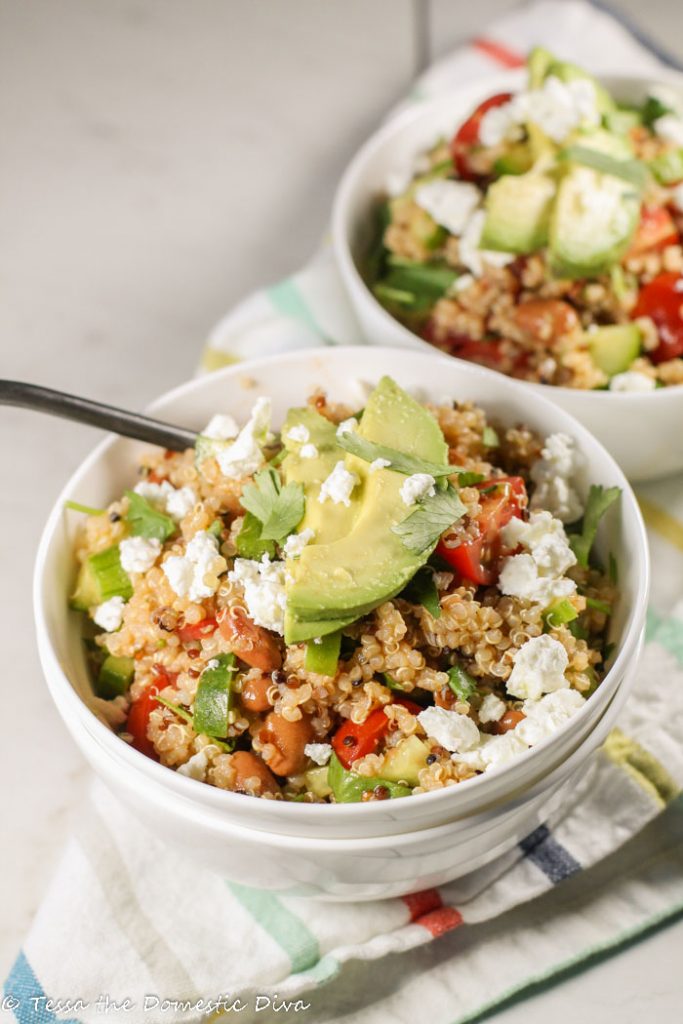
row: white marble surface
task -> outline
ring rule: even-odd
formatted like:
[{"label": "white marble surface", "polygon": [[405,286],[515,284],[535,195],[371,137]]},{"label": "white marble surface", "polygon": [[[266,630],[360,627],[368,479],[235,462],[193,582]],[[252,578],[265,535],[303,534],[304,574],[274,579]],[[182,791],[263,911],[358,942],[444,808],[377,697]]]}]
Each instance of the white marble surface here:
[{"label": "white marble surface", "polygon": [[[0,0],[0,347],[3,376],[25,378],[138,408],[191,373],[209,326],[245,291],[282,275],[304,260],[324,229],[334,184],[350,153],[411,79],[419,50],[411,0],[192,0],[22,0]],[[0,968],[3,976],[41,898],[87,780],[87,771],[50,704],[35,654],[30,597],[32,562],[41,526],[58,488],[97,438],[91,431],[18,411],[1,410],[0,437],[6,481],[2,500],[0,618],[5,669],[5,711],[11,719],[0,746],[2,801]],[[678,924],[540,996],[497,1015],[510,1023],[553,1017],[557,1020],[611,1023],[678,1018],[680,1002],[672,957],[683,945],[683,925]],[[476,5],[434,0],[428,41],[436,53],[511,4],[505,0],[482,0]],[[676,1],[650,3],[650,32],[683,55],[683,11]],[[636,13],[638,0],[622,5]]]}]

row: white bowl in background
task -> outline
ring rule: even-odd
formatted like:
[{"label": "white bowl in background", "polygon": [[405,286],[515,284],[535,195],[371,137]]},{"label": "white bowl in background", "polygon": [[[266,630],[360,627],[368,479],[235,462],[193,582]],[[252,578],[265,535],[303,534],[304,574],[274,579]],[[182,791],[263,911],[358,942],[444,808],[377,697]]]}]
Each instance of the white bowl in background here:
[{"label": "white bowl in background", "polygon": [[[357,267],[372,229],[374,203],[385,192],[390,173],[414,164],[415,158],[443,135],[450,136],[482,100],[497,93],[518,90],[525,81],[525,72],[516,71],[479,79],[454,92],[418,104],[404,111],[377,131],[356,154],[343,175],[335,197],[332,222],[333,247],[341,275],[367,341],[381,345],[395,345],[430,352],[440,358],[451,360],[457,358],[443,353],[408,329],[382,307],[365,283]],[[652,479],[683,470],[683,384],[643,393],[588,391],[519,381],[530,392],[540,392],[573,415],[601,441],[619,463],[628,478],[634,481]],[[683,74],[663,69],[655,75],[601,76],[600,81],[622,102],[642,102],[648,86],[656,80],[683,91]]]},{"label": "white bowl in background", "polygon": [[[82,649],[80,616],[68,609],[67,599],[75,573],[73,550],[75,516],[63,509],[68,499],[102,507],[122,492],[134,475],[137,456],[148,446],[113,437],[99,445],[69,481],[50,515],[38,551],[34,583],[34,601],[40,657],[53,699],[82,751],[116,794],[167,840],[191,849],[197,860],[211,866],[224,857],[224,873],[243,878],[253,851],[259,850],[263,887],[302,885],[301,867],[329,843],[338,843],[322,876],[316,875],[314,889],[330,896],[376,894],[392,877],[395,890],[420,888],[423,876],[415,873],[412,885],[394,875],[395,844],[421,843],[413,834],[449,825],[459,845],[473,841],[470,871],[492,845],[497,851],[516,842],[529,821],[540,818],[551,788],[564,782],[569,764],[577,772],[595,746],[596,729],[623,696],[636,664],[643,632],[649,582],[649,562],[645,532],[634,495],[618,466],[588,431],[542,395],[506,378],[458,360],[437,360],[430,354],[375,347],[330,347],[240,364],[183,385],[155,402],[151,411],[170,421],[200,429],[214,411],[226,411],[243,421],[260,393],[272,396],[275,422],[280,423],[289,407],[300,403],[319,385],[334,399],[362,406],[367,385],[388,372],[400,383],[435,401],[448,396],[475,401],[504,422],[524,422],[544,435],[560,430],[573,435],[587,458],[582,488],[593,482],[622,487],[623,496],[599,531],[599,551],[613,550],[620,566],[621,597],[612,622],[615,655],[603,683],[574,717],[557,733],[506,767],[450,788],[400,800],[331,806],[260,800],[230,793],[178,775],[129,747],[95,716],[88,705],[91,689]],[[373,877],[354,860],[352,842],[371,843]],[[464,868],[454,851],[450,863],[435,864],[430,875],[456,877]],[[496,840],[477,845],[476,836],[487,821],[495,822]]]}]

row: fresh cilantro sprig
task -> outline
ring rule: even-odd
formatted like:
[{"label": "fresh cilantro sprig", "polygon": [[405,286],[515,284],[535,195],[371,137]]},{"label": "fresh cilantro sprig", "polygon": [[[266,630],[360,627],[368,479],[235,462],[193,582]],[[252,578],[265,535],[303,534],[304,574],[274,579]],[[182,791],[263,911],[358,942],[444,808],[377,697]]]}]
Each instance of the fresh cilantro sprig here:
[{"label": "fresh cilantro sprig", "polygon": [[457,664],[448,669],[448,685],[458,699],[466,701],[470,700],[477,690],[477,682],[461,665]]},{"label": "fresh cilantro sprig", "polygon": [[592,485],[590,488],[586,507],[579,532],[572,534],[569,539],[571,547],[580,565],[587,568],[589,564],[589,557],[597,532],[600,521],[611,505],[619,498],[622,490],[618,487],[605,488],[601,485]]},{"label": "fresh cilantro sprig", "polygon": [[250,512],[246,512],[240,529],[235,539],[236,553],[241,557],[248,559],[259,561],[266,555],[272,559],[275,554],[275,542],[271,540],[263,540],[261,533],[263,524]]},{"label": "fresh cilantro sprig", "polygon": [[428,566],[422,566],[404,589],[399,596],[409,602],[423,606],[435,619],[441,617],[441,610],[438,591],[435,582],[433,570]]},{"label": "fresh cilantro sprig", "polygon": [[434,463],[387,446],[373,442],[361,436],[354,431],[346,431],[337,436],[337,443],[342,449],[366,462],[371,463],[378,459],[386,460],[391,464],[387,468],[408,476],[420,473],[428,474],[436,478],[446,477],[463,470],[462,467]]},{"label": "fresh cilantro sprig", "polygon": [[449,483],[447,488],[424,498],[418,505],[416,509],[401,522],[392,527],[393,532],[399,536],[407,549],[416,554],[422,554],[436,543],[443,532],[466,513],[466,508],[459,497],[457,490]]},{"label": "fresh cilantro sprig", "polygon": [[150,539],[154,538],[163,543],[176,532],[177,528],[173,519],[157,509],[147,500],[133,491],[129,490],[125,492],[129,502],[128,511],[124,517],[130,528],[133,535]]},{"label": "fresh cilantro sprig", "polygon": [[290,483],[282,486],[278,473],[271,467],[267,467],[254,476],[254,483],[245,486],[240,500],[243,507],[261,523],[260,540],[282,542],[296,527],[303,517],[305,505],[303,486],[299,483]]}]

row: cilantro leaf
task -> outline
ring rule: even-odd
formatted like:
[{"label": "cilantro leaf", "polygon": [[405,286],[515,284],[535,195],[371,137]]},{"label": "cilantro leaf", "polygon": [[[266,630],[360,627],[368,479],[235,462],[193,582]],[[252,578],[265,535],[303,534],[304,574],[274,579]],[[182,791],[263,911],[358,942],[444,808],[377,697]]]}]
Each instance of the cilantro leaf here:
[{"label": "cilantro leaf", "polygon": [[458,472],[462,467],[446,465],[429,461],[371,441],[361,436],[354,431],[346,431],[337,436],[337,443],[339,447],[366,462],[370,463],[380,458],[390,462],[389,469],[405,475],[412,475],[418,473],[425,473],[437,478],[446,477]]},{"label": "cilantro leaf", "polygon": [[260,540],[282,542],[296,527],[303,517],[305,505],[303,486],[299,483],[292,483],[282,486],[277,472],[273,468],[269,467],[255,474],[254,483],[246,486],[240,500],[243,507],[261,522]]},{"label": "cilantro leaf", "polygon": [[144,498],[133,491],[127,490],[125,494],[129,502],[129,507],[125,517],[133,535],[144,537],[148,539],[156,538],[162,543],[175,533],[177,528],[173,519],[160,511]]},{"label": "cilantro leaf", "polygon": [[457,491],[450,483],[447,488],[423,499],[415,510],[401,522],[391,528],[400,537],[405,547],[417,554],[421,554],[436,544],[441,534],[466,513],[466,509],[459,496]]},{"label": "cilantro leaf", "polygon": [[440,618],[441,612],[438,591],[435,583],[432,569],[428,566],[422,566],[410,581],[399,596],[405,600],[423,606],[435,618]]},{"label": "cilantro leaf", "polygon": [[599,522],[610,506],[619,498],[622,490],[618,487],[605,488],[600,485],[592,485],[589,492],[588,499],[581,525],[581,531],[570,536],[570,544],[579,564],[584,567],[588,567],[590,552],[596,537]]},{"label": "cilantro leaf", "polygon": [[648,96],[642,107],[641,114],[643,122],[647,127],[652,127],[655,121],[661,117],[673,113],[673,110],[659,99],[653,96]]},{"label": "cilantro leaf", "polygon": [[250,512],[246,512],[240,530],[235,539],[237,553],[240,557],[260,561],[265,553],[272,559],[275,554],[275,541],[262,539],[262,523]]}]

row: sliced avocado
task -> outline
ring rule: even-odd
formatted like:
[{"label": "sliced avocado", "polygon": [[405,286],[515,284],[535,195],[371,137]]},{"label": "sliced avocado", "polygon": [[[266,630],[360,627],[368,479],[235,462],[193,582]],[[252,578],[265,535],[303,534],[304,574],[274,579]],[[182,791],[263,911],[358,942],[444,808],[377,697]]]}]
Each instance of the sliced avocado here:
[{"label": "sliced avocado", "polygon": [[[574,278],[595,276],[608,270],[626,251],[639,220],[640,206],[640,191],[629,181],[579,164],[569,163],[567,172],[561,181],[551,218],[549,236],[551,269],[556,276]],[[595,133],[582,137],[582,144],[594,149],[596,137],[599,145],[609,133]]]},{"label": "sliced avocado", "polygon": [[641,331],[637,324],[632,323],[609,326],[599,327],[588,334],[589,349],[592,359],[599,368],[610,377],[616,374],[625,372],[640,354],[642,341]]},{"label": "sliced avocado", "polygon": [[538,46],[531,49],[527,61],[527,66],[529,77],[529,86],[533,89],[540,87],[547,74],[549,67],[555,63],[555,58],[551,52],[542,47]]},{"label": "sliced avocado", "polygon": [[404,739],[386,753],[382,769],[382,775],[385,779],[395,782],[402,782],[412,786],[418,785],[418,774],[426,765],[430,749],[427,744],[413,735]]},{"label": "sliced avocado", "polygon": [[494,173],[499,176],[508,175],[520,175],[525,173],[530,170],[534,157],[530,147],[527,142],[513,143],[506,150],[494,163]]},{"label": "sliced avocado", "polygon": [[649,164],[650,169],[658,181],[664,185],[672,185],[683,181],[683,148],[678,148],[664,152],[653,159]]},{"label": "sliced avocado", "polygon": [[318,767],[311,769],[305,773],[305,779],[307,788],[318,797],[325,798],[333,793],[328,781],[328,768],[325,764],[324,766]]},{"label": "sliced avocado", "polygon": [[532,172],[517,176],[507,175],[494,182],[488,189],[485,202],[486,216],[480,244],[482,248],[523,254],[532,253],[547,243],[551,209],[556,190],[555,182],[548,176]]},{"label": "sliced avocado", "polygon": [[[347,468],[359,477],[356,490],[361,506],[349,533],[329,543],[312,542],[304,548],[300,557],[288,564],[287,606],[290,630],[285,634],[287,642],[293,642],[294,633],[300,641],[321,635],[320,623],[338,622],[336,628],[368,612],[400,591],[431,554],[432,547],[419,554],[410,551],[391,529],[411,513],[399,494],[406,477],[385,467],[372,472],[367,462],[347,454],[345,460]],[[436,419],[389,378],[385,377],[369,397],[359,428],[359,434],[367,439],[446,466],[448,449]],[[330,503],[326,501],[322,508],[324,516]]]},{"label": "sliced avocado", "polygon": [[126,693],[134,677],[135,663],[131,657],[119,657],[107,654],[98,673],[96,689],[99,696],[105,699],[111,699]]},{"label": "sliced avocado", "polygon": [[446,229],[441,226],[424,210],[416,203],[410,194],[404,194],[391,200],[389,206],[392,220],[396,219],[406,224],[418,244],[429,250],[433,250],[443,243],[447,235]]},{"label": "sliced avocado", "polygon": [[547,68],[544,78],[554,76],[565,83],[579,79],[589,80],[593,84],[596,95],[596,103],[598,111],[603,114],[614,110],[616,105],[609,93],[593,76],[578,66],[570,62],[560,61],[552,61]]},{"label": "sliced avocado", "polygon": [[633,146],[629,138],[604,129],[583,130],[573,133],[567,141],[567,146],[574,145],[580,146],[586,149],[591,149],[617,160],[627,160],[633,157]]}]

